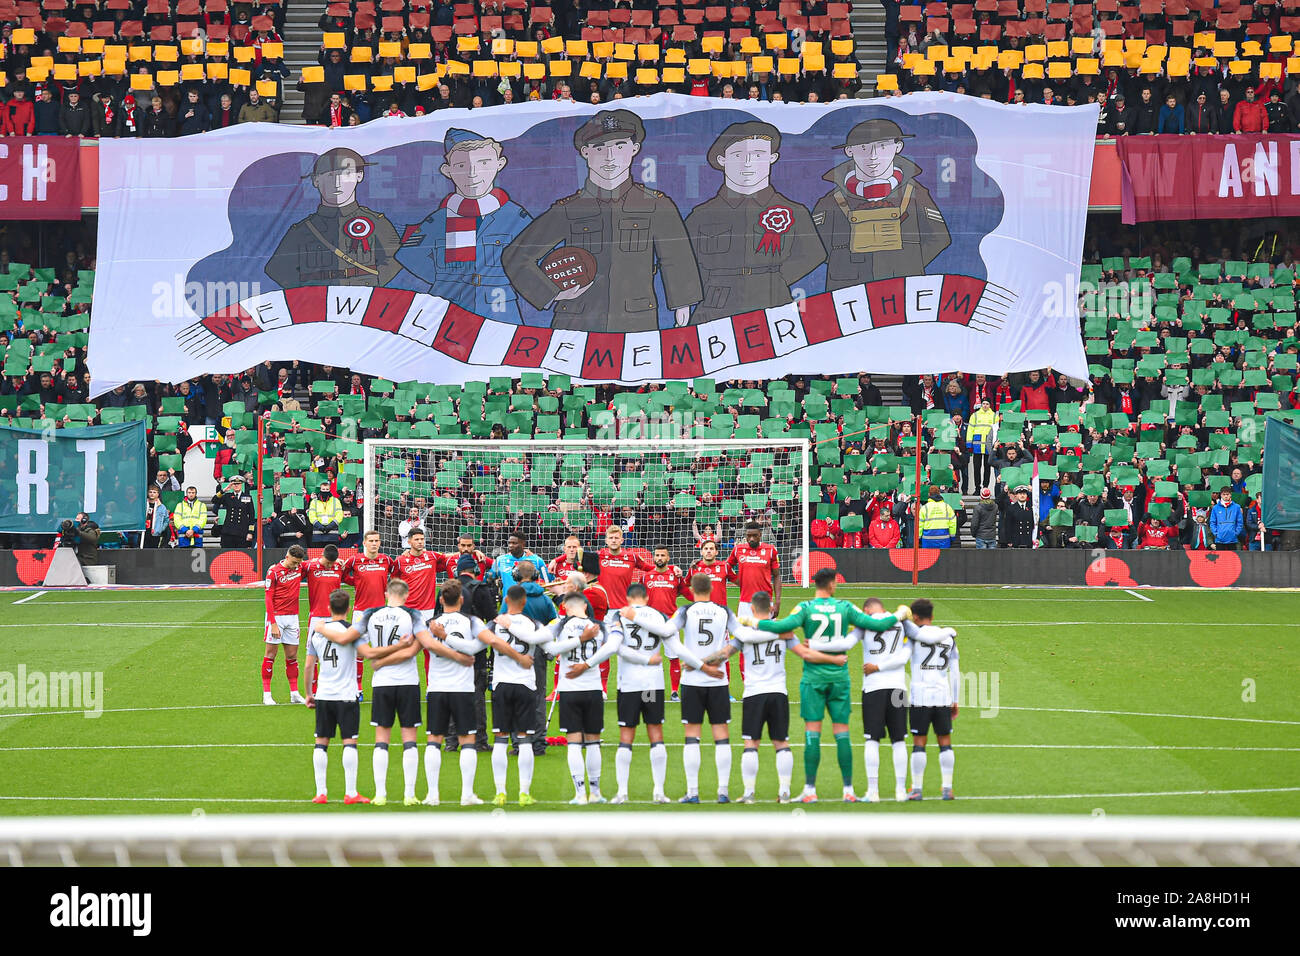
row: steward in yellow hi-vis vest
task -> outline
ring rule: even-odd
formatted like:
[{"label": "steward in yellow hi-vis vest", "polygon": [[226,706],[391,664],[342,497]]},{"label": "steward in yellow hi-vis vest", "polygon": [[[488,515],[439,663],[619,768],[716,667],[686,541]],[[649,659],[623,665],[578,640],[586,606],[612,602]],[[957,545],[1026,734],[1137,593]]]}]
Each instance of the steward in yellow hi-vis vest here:
[{"label": "steward in yellow hi-vis vest", "polygon": [[832,291],[876,280],[924,274],[929,264],[952,243],[944,217],[926,188],[916,180],[920,167],[901,155],[907,135],[892,120],[874,119],[857,124],[840,147],[850,161],[837,166],[822,177],[833,185],[831,191],[820,198],[814,209],[812,218],[828,254],[827,291]]},{"label": "steward in yellow hi-vis vest", "polygon": [[957,519],[955,511],[943,500],[938,487],[930,487],[929,500],[922,505],[918,516],[921,532],[921,548],[950,548],[957,535]]}]

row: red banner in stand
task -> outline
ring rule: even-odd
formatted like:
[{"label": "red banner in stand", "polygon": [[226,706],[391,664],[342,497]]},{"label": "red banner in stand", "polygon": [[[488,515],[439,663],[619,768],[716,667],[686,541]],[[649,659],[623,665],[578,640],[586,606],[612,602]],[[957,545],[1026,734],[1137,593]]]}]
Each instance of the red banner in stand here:
[{"label": "red banner in stand", "polygon": [[1122,169],[1122,215],[1125,223],[1165,220],[1251,218],[1300,215],[1300,135],[1241,134],[1237,135],[1164,135],[1119,137],[1117,142]]},{"label": "red banner in stand", "polygon": [[0,138],[0,220],[77,220],[81,218],[83,205],[80,163],[80,140],[76,138],[42,136]]}]

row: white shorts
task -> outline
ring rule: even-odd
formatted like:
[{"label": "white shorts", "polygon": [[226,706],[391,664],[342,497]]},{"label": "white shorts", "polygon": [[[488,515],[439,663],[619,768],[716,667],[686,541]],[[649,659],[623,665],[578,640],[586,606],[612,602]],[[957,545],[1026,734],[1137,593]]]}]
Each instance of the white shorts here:
[{"label": "white shorts", "polygon": [[311,636],[317,632],[318,625],[330,622],[331,617],[323,617],[311,616],[309,618],[308,639],[310,640]]},{"label": "white shorts", "polygon": [[264,641],[269,644],[282,644],[296,647],[299,643],[299,619],[297,615],[276,615],[274,621],[280,630],[280,636],[272,635],[270,620],[266,622]]},{"label": "white shorts", "polygon": [[736,613],[737,618],[741,618],[752,617],[752,609],[750,603],[742,601],[738,603]]}]

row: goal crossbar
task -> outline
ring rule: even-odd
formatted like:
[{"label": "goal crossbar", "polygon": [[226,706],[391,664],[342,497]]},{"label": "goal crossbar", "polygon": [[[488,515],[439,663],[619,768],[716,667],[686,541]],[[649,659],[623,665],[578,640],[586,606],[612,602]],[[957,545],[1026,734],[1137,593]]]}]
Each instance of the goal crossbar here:
[{"label": "goal crossbar", "polygon": [[749,865],[813,864],[1208,865],[1300,865],[1300,820],[995,814],[910,817],[893,814],[807,813],[798,808],[791,812],[665,814],[641,811],[596,815],[550,812],[507,812],[353,817],[344,814],[14,818],[0,821],[0,865],[313,865],[318,864],[673,865],[685,863]]}]

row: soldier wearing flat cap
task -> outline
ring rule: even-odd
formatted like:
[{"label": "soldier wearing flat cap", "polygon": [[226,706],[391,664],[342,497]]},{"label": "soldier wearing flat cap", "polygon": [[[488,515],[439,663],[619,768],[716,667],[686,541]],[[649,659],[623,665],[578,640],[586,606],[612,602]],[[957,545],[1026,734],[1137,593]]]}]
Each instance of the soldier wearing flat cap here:
[{"label": "soldier wearing flat cap", "polygon": [[879,279],[925,274],[928,264],[952,243],[945,219],[926,188],[916,180],[920,168],[901,155],[907,135],[891,120],[873,119],[856,124],[840,147],[849,161],[835,167],[823,177],[833,186],[816,204],[812,217],[828,254],[827,291],[832,291]]},{"label": "soldier wearing flat cap", "polygon": [[699,267],[705,296],[692,315],[692,324],[788,304],[792,301],[791,285],[815,269],[826,257],[808,209],[776,191],[770,183],[771,169],[779,157],[781,137],[775,126],[761,122],[741,122],[725,128],[708,150],[707,163],[723,173],[724,181],[714,197],[694,208],[685,221]]},{"label": "soldier wearing flat cap", "polygon": [[383,215],[357,203],[356,192],[369,165],[360,154],[348,148],[334,148],[316,158],[310,178],[320,195],[320,204],[315,212],[291,227],[266,265],[265,273],[283,289],[316,285],[355,286],[382,286],[391,280],[401,268],[395,257],[400,245],[396,230]]},{"label": "soldier wearing flat cap", "polygon": [[[646,135],[640,117],[627,110],[599,111],[576,131],[573,144],[589,168],[581,191],[559,200],[527,226],[505,251],[502,264],[515,290],[538,309],[554,309],[552,328],[618,332],[651,331],[658,328],[658,302],[654,284],[656,270],[661,273],[667,304],[674,311],[676,325],[687,325],[691,306],[700,301],[702,294],[698,270],[680,213],[670,198],[631,179],[631,167]],[[559,245],[585,248],[597,261],[594,281],[560,291],[538,264]]]},{"label": "soldier wearing flat cap", "polygon": [[402,266],[428,284],[428,292],[441,297],[474,314],[513,324],[522,324],[517,296],[502,267],[502,252],[531,220],[529,213],[496,184],[497,175],[508,165],[499,142],[468,130],[452,128],[444,136],[444,159],[439,171],[452,182],[454,189],[424,221],[406,230],[397,257]]}]

